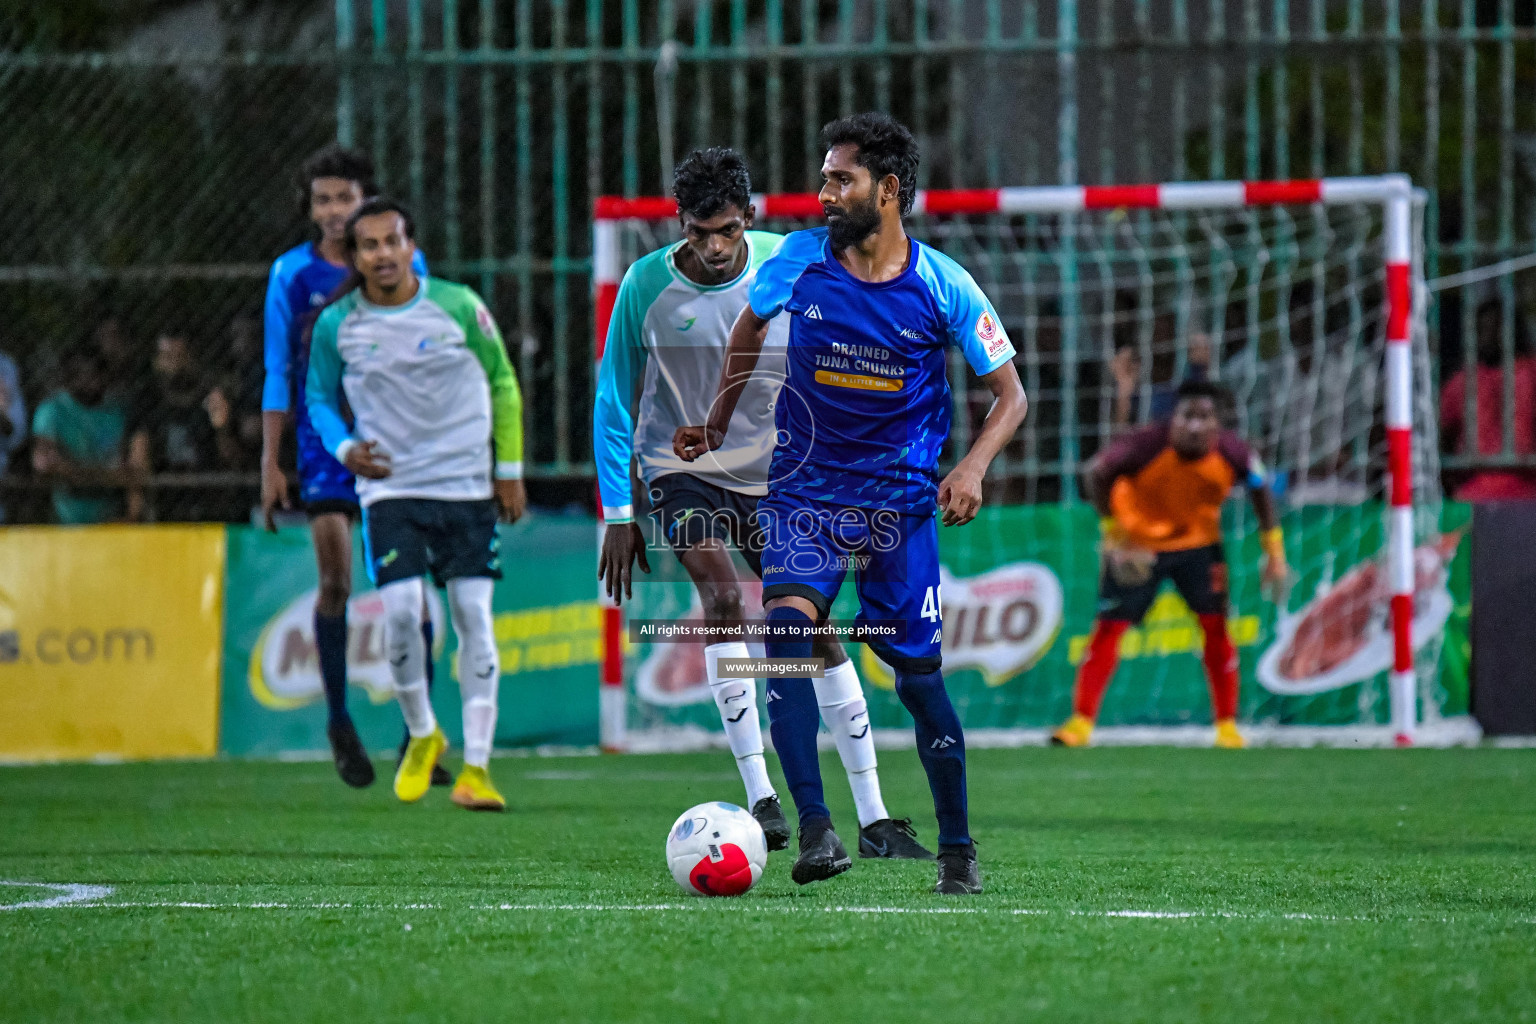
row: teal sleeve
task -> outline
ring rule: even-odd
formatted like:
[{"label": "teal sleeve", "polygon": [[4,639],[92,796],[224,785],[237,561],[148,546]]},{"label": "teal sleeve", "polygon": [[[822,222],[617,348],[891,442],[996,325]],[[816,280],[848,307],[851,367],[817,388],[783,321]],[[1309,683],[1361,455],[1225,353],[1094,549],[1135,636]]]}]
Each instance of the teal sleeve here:
[{"label": "teal sleeve", "polygon": [[351,433],[340,412],[340,400],[343,365],[337,345],[338,328],[344,315],[337,305],[324,310],[315,324],[311,336],[309,366],[305,392],[306,405],[311,423],[316,429],[326,450],[340,460],[338,452],[343,443],[351,439]]},{"label": "teal sleeve", "polygon": [[647,358],[642,335],[645,312],[635,274],[627,273],[617,296],[598,373],[593,427],[594,449],[604,519],[609,523],[633,521],[630,469],[633,452],[634,419],[631,407]]}]

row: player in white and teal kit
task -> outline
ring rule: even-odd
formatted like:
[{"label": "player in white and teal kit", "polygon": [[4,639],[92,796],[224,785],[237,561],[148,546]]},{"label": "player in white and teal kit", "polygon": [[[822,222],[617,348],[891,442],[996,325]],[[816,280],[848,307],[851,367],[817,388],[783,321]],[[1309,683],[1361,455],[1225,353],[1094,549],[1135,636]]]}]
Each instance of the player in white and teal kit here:
[{"label": "player in white and teal kit", "polygon": [[[347,249],[363,284],[324,309],[313,330],[306,393],[309,415],[326,450],[356,475],[368,568],[386,609],[386,651],[411,741],[394,779],[396,796],[407,803],[421,798],[447,742],[434,717],[426,687],[427,652],[421,632],[427,573],[447,589],[451,620],[459,641],[458,672],[463,701],[464,769],[453,789],[452,801],[471,810],[503,810],[506,804],[489,779],[488,762],[495,729],[500,669],[492,622],[492,590],[501,573],[497,534],[497,504],[506,520],[515,520],[523,513],[521,396],[496,325],[482,300],[466,286],[419,275],[413,270],[414,232],[409,215],[399,204],[377,198],[364,203],[347,223]],[[343,394],[355,420],[349,429],[339,409]]]},{"label": "player in white and teal kit", "polygon": [[[674,188],[684,240],[651,253],[632,264],[622,283],[604,347],[594,417],[595,449],[606,529],[599,573],[616,603],[630,594],[633,561],[648,573],[644,535],[635,520],[630,471],[636,457],[656,523],[697,587],[707,624],[720,630],[705,650],[709,684],[747,791],[747,805],[763,827],[771,850],[787,847],[791,833],[766,770],[754,680],[721,672],[720,659],[746,658],[749,650],[738,631],[743,616],[741,590],[729,548],[735,547],[760,577],[762,537],[754,518],[757,502],[766,493],[775,440],[774,409],[779,397],[783,352],[783,332],[769,339],[760,369],[736,408],[727,443],[691,464],[673,453],[673,433],[680,426],[704,421],[718,380],[731,325],[746,302],[757,269],[778,245],[781,236],[751,229],[750,179],[744,160],[728,148],[692,152],[676,169]],[[813,653],[827,662],[825,677],[814,681],[817,704],[849,775],[859,819],[861,856],[890,858],[932,858],[915,840],[909,820],[891,820],[882,800],[868,715],[856,670],[839,643],[819,640]]]}]

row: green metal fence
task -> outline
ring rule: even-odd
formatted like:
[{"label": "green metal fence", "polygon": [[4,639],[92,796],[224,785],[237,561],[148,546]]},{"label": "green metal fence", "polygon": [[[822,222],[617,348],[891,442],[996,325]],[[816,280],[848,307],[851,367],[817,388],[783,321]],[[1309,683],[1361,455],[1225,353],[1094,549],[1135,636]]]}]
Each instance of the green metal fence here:
[{"label": "green metal fence", "polygon": [[[924,146],[924,187],[1217,178],[1284,178],[1404,171],[1427,190],[1427,274],[1431,279],[1527,255],[1536,236],[1531,181],[1536,156],[1536,2],[1508,0],[1047,0],[1037,3],[966,0],[336,0],[312,8],[306,32],[251,48],[161,34],[168,50],[48,51],[14,39],[0,56],[0,191],[9,224],[0,266],[0,345],[19,355],[31,390],[46,389],[54,352],[114,316],[140,346],[173,323],[199,338],[213,368],[250,375],[225,353],[227,324],[259,307],[267,262],[304,233],[287,176],[307,152],[334,137],[373,151],[387,186],[418,210],[423,245],[438,272],[474,283],[496,309],[529,398],[530,464],[536,475],[572,478],[591,474],[590,202],[595,195],[663,193],[674,161],[695,146],[725,142],[747,152],[763,191],[798,191],[813,185],[819,126],[840,113],[883,107],[913,126]],[[1532,282],[1517,274],[1440,292],[1435,312],[1442,373],[1468,361],[1478,288],[1502,302],[1505,365],[1513,365],[1516,315]]]}]

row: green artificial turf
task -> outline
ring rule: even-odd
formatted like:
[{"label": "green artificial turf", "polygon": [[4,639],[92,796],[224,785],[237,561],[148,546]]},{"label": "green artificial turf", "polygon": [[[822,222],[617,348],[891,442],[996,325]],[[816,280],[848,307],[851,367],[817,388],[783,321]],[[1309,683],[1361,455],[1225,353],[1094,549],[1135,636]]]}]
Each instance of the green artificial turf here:
[{"label": "green artificial turf", "polygon": [[[0,880],[110,885],[100,904],[210,904],[216,906],[78,906],[0,911],[0,1020],[538,1021],[1271,1020],[1536,1020],[1536,752],[1519,750],[1363,751],[1107,749],[1075,750],[972,751],[970,803],[988,891],[976,899],[931,896],[932,864],[858,861],[848,875],[801,889],[789,881],[790,853],[774,854],[760,886],[737,900],[706,900],[681,894],[663,867],[663,838],[676,815],[698,801],[741,798],[729,755],[497,759],[492,771],[513,805],[506,815],[472,815],[451,806],[443,789],[410,808],[394,802],[385,777],[368,792],[345,790],[326,764],[221,763],[0,768]],[[880,765],[889,806],[933,842],[931,806],[914,752],[885,752]],[[839,767],[823,762],[831,805],[851,847],[856,825]],[[49,898],[53,892],[0,885],[0,904]]]}]

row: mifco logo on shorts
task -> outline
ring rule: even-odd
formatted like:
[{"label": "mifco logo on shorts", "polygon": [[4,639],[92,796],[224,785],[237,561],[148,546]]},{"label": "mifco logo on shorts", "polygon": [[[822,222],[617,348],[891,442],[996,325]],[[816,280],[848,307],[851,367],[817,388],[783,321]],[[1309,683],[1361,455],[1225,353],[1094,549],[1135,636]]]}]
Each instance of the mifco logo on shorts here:
[{"label": "mifco logo on shorts", "polygon": [[149,661],[155,658],[155,639],[149,631],[141,628],[118,628],[101,631],[83,628],[68,630],[50,628],[39,631],[30,641],[17,630],[0,630],[0,665],[36,661],[46,664]]}]

